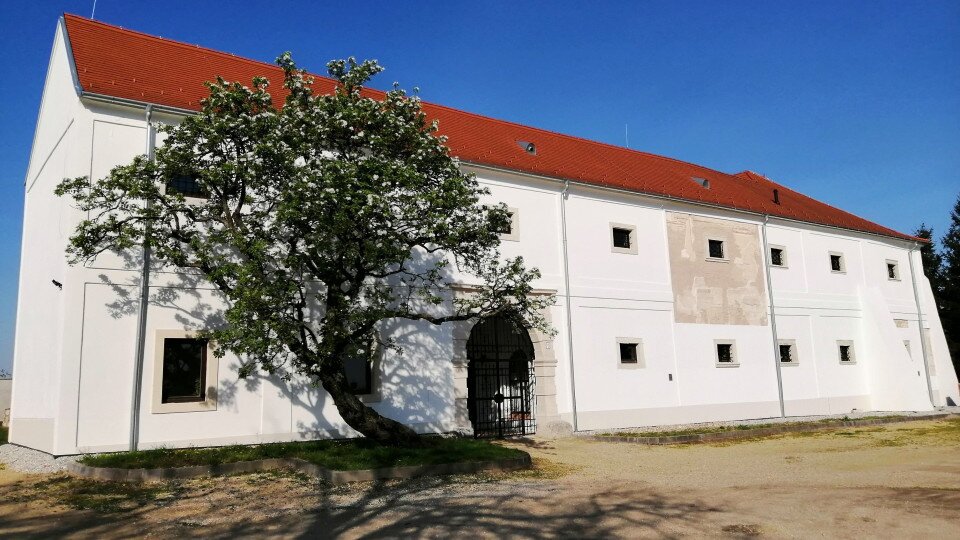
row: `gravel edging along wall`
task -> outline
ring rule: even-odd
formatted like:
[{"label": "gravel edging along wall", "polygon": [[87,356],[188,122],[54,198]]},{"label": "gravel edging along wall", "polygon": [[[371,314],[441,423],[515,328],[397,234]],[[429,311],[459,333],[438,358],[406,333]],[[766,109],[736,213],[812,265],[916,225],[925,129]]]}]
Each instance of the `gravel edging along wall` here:
[{"label": "gravel edging along wall", "polygon": [[734,440],[789,433],[824,431],[848,427],[858,427],[905,422],[940,419],[955,416],[951,414],[928,415],[921,418],[914,417],[879,418],[859,420],[849,420],[823,425],[809,424],[811,425],[776,426],[763,428],[734,430],[709,433],[696,433],[680,435],[642,437],[638,436],[592,435],[589,439],[606,442],[623,442],[652,445],[667,445]]},{"label": "gravel edging along wall", "polygon": [[405,466],[358,470],[332,470],[297,458],[279,458],[208,465],[150,469],[133,469],[94,467],[74,462],[66,463],[66,470],[75,475],[98,480],[123,481],[154,481],[214,476],[282,469],[301,472],[334,484],[392,479],[403,479],[431,475],[467,474],[485,471],[511,471],[530,467],[532,463],[530,455],[517,458],[474,462]]}]

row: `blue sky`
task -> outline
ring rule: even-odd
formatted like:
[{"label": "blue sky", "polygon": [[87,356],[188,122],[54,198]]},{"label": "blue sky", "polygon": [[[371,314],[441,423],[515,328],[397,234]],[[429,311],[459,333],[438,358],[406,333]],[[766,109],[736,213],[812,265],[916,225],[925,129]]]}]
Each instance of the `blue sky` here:
[{"label": "blue sky", "polygon": [[[419,86],[424,99],[470,111],[615,144],[624,144],[624,125],[629,125],[629,146],[727,171],[755,170],[807,194],[907,233],[924,221],[943,233],[960,188],[960,2],[799,1],[533,2],[229,2],[167,0],[163,2],[97,0],[96,19],[269,62],[287,49],[302,66],[321,73],[327,60],[340,57],[378,58],[387,68],[374,85],[385,89],[394,79],[407,88]],[[56,19],[63,11],[89,16],[94,0],[6,2],[0,22],[0,199],[0,368],[11,367],[25,171]]]}]

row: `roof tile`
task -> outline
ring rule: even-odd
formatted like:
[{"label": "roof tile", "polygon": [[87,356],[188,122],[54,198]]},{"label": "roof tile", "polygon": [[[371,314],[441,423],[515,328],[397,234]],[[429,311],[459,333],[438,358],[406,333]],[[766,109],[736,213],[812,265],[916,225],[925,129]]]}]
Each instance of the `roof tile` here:
[{"label": "roof tile", "polygon": [[[446,135],[451,153],[466,162],[643,193],[680,199],[904,239],[921,240],[879,225],[806,196],[751,171],[731,175],[674,159],[495,119],[431,103],[424,103],[423,107],[429,118],[438,120],[441,134]],[[282,71],[278,66],[146,34],[68,14],[64,17],[81,88],[88,92],[189,110],[198,110],[200,101],[209,94],[203,83],[220,76],[227,80],[248,83],[255,76],[264,76],[274,81],[282,79]],[[332,92],[334,80],[316,75],[315,91]],[[536,154],[525,152],[516,142],[521,140],[536,144]],[[696,185],[693,176],[709,180],[709,190]],[[780,205],[773,202],[772,191],[775,187],[780,193]],[[277,106],[282,104],[283,95],[277,91],[273,97]],[[383,96],[382,92],[368,90],[368,95]]]}]

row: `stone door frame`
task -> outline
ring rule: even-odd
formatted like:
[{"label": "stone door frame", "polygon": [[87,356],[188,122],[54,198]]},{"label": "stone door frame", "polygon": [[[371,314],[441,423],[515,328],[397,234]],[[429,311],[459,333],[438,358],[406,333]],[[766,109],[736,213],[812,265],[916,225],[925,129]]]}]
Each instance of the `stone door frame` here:
[{"label": "stone door frame", "polygon": [[[534,391],[536,404],[535,417],[538,432],[544,432],[546,428],[560,421],[557,404],[556,375],[557,359],[554,348],[553,337],[537,329],[526,328],[534,348],[534,357],[533,364],[535,379]],[[454,421],[458,431],[473,434],[473,428],[469,418],[467,377],[468,373],[467,343],[471,333],[478,320],[454,322],[452,332],[452,357],[455,405]],[[466,286],[454,287],[454,295],[468,295],[473,288]],[[534,289],[531,293],[537,295],[557,295],[555,290]],[[547,322],[551,323],[550,309],[544,309],[542,314]]]}]

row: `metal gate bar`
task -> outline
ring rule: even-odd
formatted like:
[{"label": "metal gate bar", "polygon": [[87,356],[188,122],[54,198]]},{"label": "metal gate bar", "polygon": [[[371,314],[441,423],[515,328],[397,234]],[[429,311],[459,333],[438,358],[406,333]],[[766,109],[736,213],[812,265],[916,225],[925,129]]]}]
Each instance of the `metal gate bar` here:
[{"label": "metal gate bar", "polygon": [[475,435],[479,438],[494,437],[499,438],[532,434],[537,429],[534,416],[535,404],[535,379],[532,362],[534,355],[533,346],[526,331],[521,325],[503,317],[494,317],[482,321],[475,326],[467,343],[468,369],[468,408]]}]

